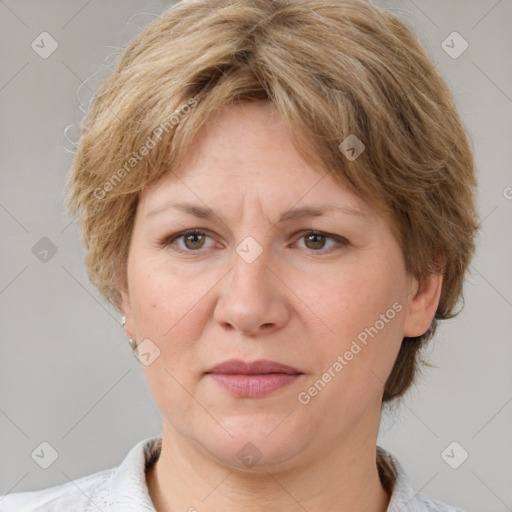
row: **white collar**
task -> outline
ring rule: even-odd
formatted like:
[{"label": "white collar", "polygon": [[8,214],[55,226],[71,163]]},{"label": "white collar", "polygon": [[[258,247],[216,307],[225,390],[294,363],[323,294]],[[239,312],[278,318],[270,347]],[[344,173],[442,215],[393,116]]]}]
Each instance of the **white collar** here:
[{"label": "white collar", "polygon": [[[110,498],[111,512],[156,512],[151,500],[146,482],[146,468],[153,464],[159,457],[162,445],[162,435],[142,440],[134,446],[123,461],[113,472],[110,482]],[[414,491],[410,481],[402,465],[393,455],[377,445],[377,463],[381,480],[391,496],[387,512],[425,512],[429,511],[450,512],[463,512],[461,510],[428,498]]]}]

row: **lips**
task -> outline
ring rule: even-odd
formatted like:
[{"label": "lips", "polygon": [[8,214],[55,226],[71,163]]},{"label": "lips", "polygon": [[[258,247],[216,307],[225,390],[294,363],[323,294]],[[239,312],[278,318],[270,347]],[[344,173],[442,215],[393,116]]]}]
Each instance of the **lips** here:
[{"label": "lips", "polygon": [[301,374],[302,372],[289,366],[270,360],[259,360],[246,362],[238,359],[231,359],[215,366],[206,373],[230,374],[253,375],[259,375],[275,373],[290,374]]},{"label": "lips", "polygon": [[260,360],[247,362],[234,359],[218,364],[206,373],[213,381],[232,394],[242,398],[260,398],[287,386],[299,379],[304,374],[292,367],[274,361],[266,360]]}]

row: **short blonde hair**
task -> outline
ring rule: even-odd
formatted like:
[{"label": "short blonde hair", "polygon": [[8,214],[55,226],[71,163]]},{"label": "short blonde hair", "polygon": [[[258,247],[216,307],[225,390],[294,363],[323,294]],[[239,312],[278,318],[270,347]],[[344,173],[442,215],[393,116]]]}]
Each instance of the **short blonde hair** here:
[{"label": "short blonde hair", "polygon": [[[420,361],[418,348],[435,333],[436,320],[451,318],[461,311],[453,311],[462,295],[464,276],[474,253],[477,228],[474,163],[469,141],[450,90],[410,28],[393,15],[362,0],[297,0],[287,3],[277,0],[199,0],[177,2],[133,39],[119,58],[117,67],[92,100],[84,120],[68,182],[68,212],[77,216],[86,251],[86,267],[92,282],[115,308],[121,312],[121,291],[127,286],[126,263],[139,192],[179,166],[196,136],[215,111],[239,101],[271,101],[289,124],[297,149],[306,161],[324,168],[343,184],[377,209],[387,219],[400,244],[408,273],[420,279],[442,271],[444,279],[439,306],[428,332],[416,338],[405,338],[384,390],[383,403],[403,395],[412,382]],[[349,136],[356,136],[366,148],[356,159],[338,146]]]}]

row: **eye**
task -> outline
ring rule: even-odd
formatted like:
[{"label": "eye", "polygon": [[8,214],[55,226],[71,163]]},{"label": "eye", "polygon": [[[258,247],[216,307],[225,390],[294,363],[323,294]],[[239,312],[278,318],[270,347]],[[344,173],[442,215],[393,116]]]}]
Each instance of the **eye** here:
[{"label": "eye", "polygon": [[182,239],[185,247],[174,247],[175,250],[179,252],[197,252],[198,249],[202,249],[205,244],[205,238],[209,237],[206,232],[199,230],[196,229],[183,232],[177,233],[165,239],[161,244],[165,247],[171,245],[177,245],[174,243]]},{"label": "eye", "polygon": [[[205,231],[197,229],[193,229],[174,234],[168,237],[161,242],[162,247],[173,246],[173,250],[183,253],[199,252],[199,250],[205,248],[205,240],[210,237]],[[323,232],[310,230],[301,232],[299,240],[305,239],[306,249],[319,253],[329,251],[330,249],[325,249],[326,241],[330,240],[335,245],[345,246],[349,244],[348,240],[342,237],[335,235],[331,235]],[[183,245],[178,244],[179,241],[183,241]]]},{"label": "eye", "polygon": [[324,252],[325,250],[326,240],[330,240],[342,246],[348,245],[348,241],[344,238],[339,236],[334,235],[330,235],[326,233],[318,231],[307,231],[301,233],[300,240],[304,239],[305,241],[306,248],[311,250],[314,252]]}]

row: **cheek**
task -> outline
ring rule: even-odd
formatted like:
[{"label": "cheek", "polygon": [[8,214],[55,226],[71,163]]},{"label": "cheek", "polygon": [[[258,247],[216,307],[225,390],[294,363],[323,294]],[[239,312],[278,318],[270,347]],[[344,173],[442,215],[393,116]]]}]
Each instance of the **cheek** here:
[{"label": "cheek", "polygon": [[332,334],[317,346],[322,352],[322,363],[325,368],[329,368],[339,355],[346,355],[347,364],[344,368],[343,373],[358,381],[364,373],[365,379],[370,376],[369,369],[384,380],[391,367],[401,344],[403,331],[404,291],[405,273],[396,254],[390,254],[385,257],[375,258],[371,263],[367,261],[352,265],[347,271],[337,273],[336,278],[326,282],[325,292],[314,301],[319,312]]},{"label": "cheek", "polygon": [[327,292],[320,302],[320,311],[325,312],[333,331],[345,338],[355,336],[365,328],[373,325],[401,296],[400,288],[381,267],[375,266],[372,271],[368,266],[360,270],[352,268],[350,273],[330,282]]},{"label": "cheek", "polygon": [[165,384],[168,388],[172,383],[163,370],[167,370],[184,384],[190,380],[191,371],[200,370],[201,361],[198,344],[210,314],[207,295],[218,280],[210,279],[206,276],[189,275],[168,267],[166,260],[145,258],[135,253],[129,269],[130,294],[133,318],[137,339],[142,340],[148,338],[160,349],[160,357],[147,370],[148,380],[160,379],[153,385],[158,386]]},{"label": "cheek", "polygon": [[197,282],[190,278],[186,279],[174,270],[168,267],[161,258],[150,258],[143,254],[132,253],[132,259],[128,267],[132,308],[134,319],[139,336],[154,337],[159,340],[174,336],[174,331],[178,330],[186,324],[186,316],[191,313],[201,294],[201,290],[197,290]]},{"label": "cheek", "polygon": [[320,362],[315,373],[304,387],[302,397],[309,397],[314,407],[327,408],[333,412],[326,421],[328,427],[334,431],[339,428],[340,422],[363,415],[365,410],[380,399],[388,376],[399,350],[402,338],[402,303],[400,299],[400,286],[386,275],[382,266],[375,266],[371,272],[368,267],[360,271],[353,270],[345,279],[340,275],[336,281],[330,283],[328,291],[323,298],[320,311],[326,315],[326,322],[335,335],[318,338],[313,351],[319,356]]},{"label": "cheek", "polygon": [[159,348],[159,355],[148,365],[141,365],[149,389],[158,408],[166,414],[168,411],[179,410],[185,415],[198,414],[185,389],[193,389],[193,376],[199,371],[196,344],[202,328],[198,316],[201,310],[200,294],[198,294],[197,283],[176,275],[163,267],[161,262],[134,258],[129,270],[129,277],[133,319],[138,340],[149,339]]}]

